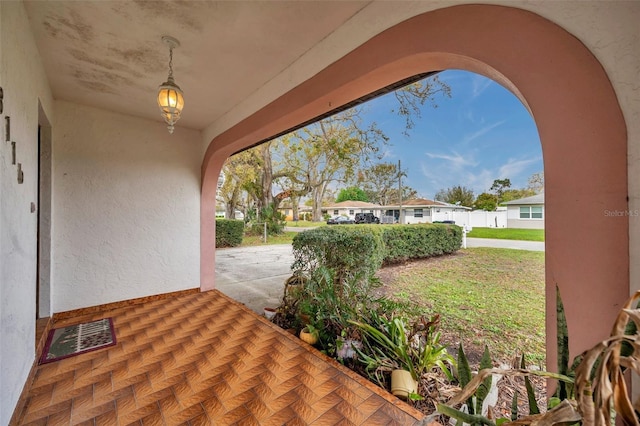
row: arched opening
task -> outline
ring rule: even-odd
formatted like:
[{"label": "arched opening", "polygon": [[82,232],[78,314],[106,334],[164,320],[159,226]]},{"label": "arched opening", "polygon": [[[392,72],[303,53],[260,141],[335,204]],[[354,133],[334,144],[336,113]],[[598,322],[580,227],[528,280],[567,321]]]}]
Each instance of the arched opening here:
[{"label": "arched opening", "polygon": [[217,179],[224,160],[233,153],[318,116],[334,108],[406,77],[429,71],[456,68],[475,72],[487,76],[507,87],[526,104],[538,124],[544,157],[547,214],[545,224],[549,237],[546,242],[547,363],[552,370],[556,364],[555,341],[555,287],[560,287],[568,319],[572,357],[608,334],[615,315],[629,293],[628,217],[608,215],[606,211],[627,211],[627,192],[626,127],[615,93],[601,65],[582,43],[562,28],[533,13],[509,7],[482,5],[464,5],[428,12],[401,23],[378,35],[313,77],[217,137],[210,144],[202,165],[201,234],[201,290],[214,288],[215,254],[215,192]]}]

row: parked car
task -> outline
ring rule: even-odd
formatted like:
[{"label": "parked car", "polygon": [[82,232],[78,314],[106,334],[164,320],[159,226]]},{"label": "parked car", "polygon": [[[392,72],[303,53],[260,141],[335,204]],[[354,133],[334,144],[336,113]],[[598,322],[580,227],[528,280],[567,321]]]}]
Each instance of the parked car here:
[{"label": "parked car", "polygon": [[379,224],[380,222],[379,218],[374,215],[372,214],[374,213],[357,213],[355,216],[354,222],[357,224],[366,223],[372,223]]},{"label": "parked car", "polygon": [[355,224],[354,220],[344,216],[336,216],[330,219],[325,222],[329,225],[351,224]]}]

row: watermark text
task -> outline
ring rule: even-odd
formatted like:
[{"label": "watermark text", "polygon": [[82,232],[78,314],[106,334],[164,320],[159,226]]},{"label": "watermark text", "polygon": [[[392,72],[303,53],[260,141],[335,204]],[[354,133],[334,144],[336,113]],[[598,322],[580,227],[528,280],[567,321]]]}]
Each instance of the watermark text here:
[{"label": "watermark text", "polygon": [[640,215],[640,210],[636,209],[637,210],[609,210],[605,209],[603,212],[605,217],[639,217]]}]

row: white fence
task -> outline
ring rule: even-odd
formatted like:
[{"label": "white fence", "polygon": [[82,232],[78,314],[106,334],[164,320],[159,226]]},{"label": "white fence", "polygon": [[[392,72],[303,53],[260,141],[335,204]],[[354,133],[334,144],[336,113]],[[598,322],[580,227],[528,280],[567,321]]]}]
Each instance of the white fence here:
[{"label": "white fence", "polygon": [[507,228],[507,211],[505,210],[491,212],[479,210],[468,212],[434,212],[432,220],[435,222],[438,221],[453,220],[458,226],[468,225],[472,227]]}]

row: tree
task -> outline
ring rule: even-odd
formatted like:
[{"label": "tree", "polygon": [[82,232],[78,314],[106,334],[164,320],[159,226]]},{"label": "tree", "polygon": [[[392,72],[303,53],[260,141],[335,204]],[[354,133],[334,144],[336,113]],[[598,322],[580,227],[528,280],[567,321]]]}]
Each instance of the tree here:
[{"label": "tree", "polygon": [[504,179],[498,179],[494,180],[490,190],[494,192],[497,198],[497,203],[499,204],[503,202],[503,197],[504,191],[511,187],[510,179],[506,178]]},{"label": "tree", "polygon": [[235,210],[241,206],[246,208],[246,200],[244,195],[246,192],[246,188],[254,182],[258,175],[256,166],[257,158],[250,150],[235,155],[228,158],[223,167],[219,182],[217,196],[225,204],[225,218],[232,219],[235,217]]},{"label": "tree", "polygon": [[376,163],[369,167],[359,171],[357,181],[360,186],[367,194],[369,201],[382,205],[391,204],[391,195],[395,193],[394,198],[397,199],[398,178],[406,177],[406,171],[401,171],[400,177],[398,174],[398,167],[397,163]]},{"label": "tree", "polygon": [[[418,194],[416,190],[410,187],[402,185],[402,201],[410,200],[416,198]],[[388,204],[399,204],[400,200],[398,196],[398,188],[391,188],[388,193]]]},{"label": "tree", "polygon": [[405,129],[402,133],[408,136],[409,131],[415,126],[414,118],[421,118],[421,107],[429,100],[433,108],[437,108],[434,95],[439,94],[451,98],[451,88],[445,83],[439,80],[438,75],[415,82],[399,89],[393,92],[398,103],[398,108],[391,111],[398,113],[398,114],[405,119]]},{"label": "tree", "polygon": [[489,211],[495,211],[497,206],[497,200],[496,195],[485,192],[480,194],[479,194],[474,203],[473,206],[474,209]]},{"label": "tree", "polygon": [[302,183],[309,188],[313,202],[313,220],[318,221],[322,219],[321,212],[322,201],[328,185],[332,182],[346,182],[352,180],[360,162],[376,155],[381,144],[386,143],[388,139],[375,123],[365,127],[362,123],[361,108],[353,108],[325,119],[292,133],[283,142],[281,156],[284,160],[285,166]]},{"label": "tree", "polygon": [[473,206],[475,196],[473,190],[467,188],[459,185],[449,188],[440,190],[436,193],[435,198],[437,200],[452,204],[459,204],[463,206],[469,207]]},{"label": "tree", "polygon": [[[365,125],[363,121],[363,107],[359,106],[342,112],[255,148],[260,158],[259,165],[263,170],[252,184],[245,186],[258,207],[264,208],[278,202],[272,192],[272,187],[276,179],[286,177],[295,183],[297,189],[305,189],[309,191],[313,205],[313,221],[321,220],[321,207],[325,192],[331,182],[353,182],[356,170],[361,166],[376,158],[380,147],[388,142],[388,138],[375,124]],[[429,101],[435,107],[435,95],[440,94],[451,97],[449,86],[438,80],[437,76],[413,83],[398,90],[395,94],[399,107],[395,112],[405,118],[405,132],[413,126],[413,117],[420,117],[420,106]]]},{"label": "tree", "polygon": [[538,172],[529,177],[527,189],[531,190],[535,194],[539,194],[544,192],[544,172]]},{"label": "tree", "polygon": [[501,204],[506,202],[523,198],[535,195],[535,192],[529,189],[508,189],[503,192]]},{"label": "tree", "polygon": [[351,187],[345,188],[340,191],[336,200],[336,202],[340,202],[349,200],[356,201],[362,201],[366,202],[369,201],[367,194],[361,189],[357,187]]}]

